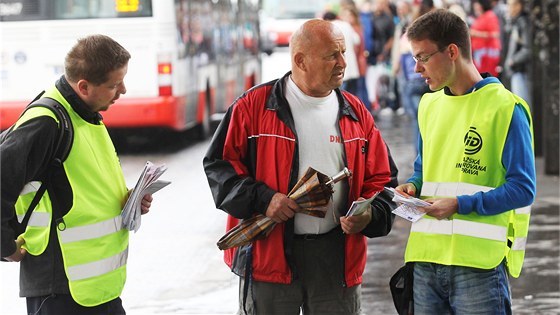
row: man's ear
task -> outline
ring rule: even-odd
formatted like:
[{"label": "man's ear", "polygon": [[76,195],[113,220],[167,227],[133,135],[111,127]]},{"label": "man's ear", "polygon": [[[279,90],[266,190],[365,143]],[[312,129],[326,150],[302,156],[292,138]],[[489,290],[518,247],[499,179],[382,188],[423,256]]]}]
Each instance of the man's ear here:
[{"label": "man's ear", "polygon": [[294,56],[294,61],[296,66],[302,71],[306,71],[305,58],[304,54],[300,52],[301,53],[296,53]]},{"label": "man's ear", "polygon": [[455,44],[451,44],[443,51],[445,52],[446,50],[452,60],[456,60],[456,59],[460,58],[461,54],[460,48]]},{"label": "man's ear", "polygon": [[78,90],[79,91],[76,91],[80,96],[85,97],[89,95],[89,89],[88,91],[89,83],[87,80],[81,79],[83,80],[79,80],[76,85]]}]

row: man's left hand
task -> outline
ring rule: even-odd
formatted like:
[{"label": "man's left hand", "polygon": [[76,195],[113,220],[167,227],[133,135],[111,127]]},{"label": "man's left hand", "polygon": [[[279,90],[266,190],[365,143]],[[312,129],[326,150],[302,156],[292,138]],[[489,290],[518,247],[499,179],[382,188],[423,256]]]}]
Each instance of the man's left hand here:
[{"label": "man's left hand", "polygon": [[372,220],[372,209],[370,206],[363,214],[346,217],[346,216],[341,217],[340,220],[342,229],[345,234],[353,234],[361,232]]},{"label": "man's left hand", "polygon": [[143,198],[141,204],[141,214],[143,215],[149,212],[151,205],[153,199],[152,194],[145,194]]},{"label": "man's left hand", "polygon": [[430,203],[433,205],[426,207],[418,207],[419,210],[424,212],[430,216],[434,217],[439,220],[445,219],[451,216],[458,211],[458,203],[457,198],[432,198],[424,200]]},{"label": "man's left hand", "polygon": [[22,261],[25,256],[27,252],[25,248],[20,247],[25,243],[25,241],[21,236],[16,240],[15,241],[16,246],[16,250],[12,255],[5,257],[3,257],[6,261],[11,262],[18,262]]}]

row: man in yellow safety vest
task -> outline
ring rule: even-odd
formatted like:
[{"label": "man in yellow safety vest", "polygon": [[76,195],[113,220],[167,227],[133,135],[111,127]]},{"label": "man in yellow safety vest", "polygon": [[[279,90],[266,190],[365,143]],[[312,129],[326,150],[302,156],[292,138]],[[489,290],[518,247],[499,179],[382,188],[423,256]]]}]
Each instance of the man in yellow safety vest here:
[{"label": "man in yellow safety vest", "polygon": [[[99,112],[106,110],[126,91],[124,81],[130,57],[128,51],[111,38],[103,35],[92,35],[78,40],[65,58],[65,74],[41,96],[53,100],[66,111],[73,130],[71,148],[63,162],[56,166],[52,164],[60,122],[49,108],[40,106],[29,108],[9,131],[0,145],[1,167],[1,255],[4,260],[20,262],[20,296],[26,297],[28,314],[125,314],[120,297],[126,278],[126,266],[128,250],[128,230],[122,225],[121,210],[128,197],[128,191],[117,154]],[[23,233],[17,232],[18,220],[24,217],[35,194],[39,195],[40,182],[46,183],[46,190],[33,210]],[[143,196],[141,213],[148,213],[152,200],[151,193]]]},{"label": "man in yellow safety vest", "polygon": [[499,80],[485,73],[480,74],[473,64],[468,26],[458,16],[445,10],[435,10],[415,20],[407,31],[416,64],[415,69],[434,93],[425,94],[420,102],[418,116],[420,134],[418,155],[414,165],[414,174],[405,184],[398,186],[397,190],[425,199],[432,205],[420,209],[428,214],[412,224],[405,255],[405,262],[414,262],[413,285],[414,314],[511,314],[511,296],[507,274],[518,278],[522,267],[529,224],[530,208],[536,193],[536,184],[531,114],[526,102],[506,89]]}]

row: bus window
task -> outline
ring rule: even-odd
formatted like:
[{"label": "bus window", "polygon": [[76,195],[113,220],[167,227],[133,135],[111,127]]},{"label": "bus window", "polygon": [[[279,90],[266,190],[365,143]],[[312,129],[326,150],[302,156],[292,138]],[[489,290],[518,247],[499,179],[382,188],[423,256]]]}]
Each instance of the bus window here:
[{"label": "bus window", "polygon": [[119,0],[55,0],[48,1],[29,0],[0,0],[0,21],[52,20],[67,19],[103,18],[122,17],[147,17],[152,16],[152,4],[151,0],[131,0],[127,1]]},{"label": "bus window", "polygon": [[122,44],[131,54],[126,81],[127,93],[107,111],[103,113],[103,122],[109,128],[163,128],[181,131],[197,127],[201,138],[209,135],[211,119],[219,119],[236,97],[252,86],[260,82],[261,60],[255,49],[259,44],[258,0],[20,0],[0,0],[0,19],[10,23],[0,23],[0,31],[2,35],[0,75],[0,129],[6,129],[17,120],[22,110],[39,89],[50,86],[64,71],[64,55],[75,40],[92,32],[109,35]]},{"label": "bus window", "polygon": [[41,4],[39,0],[21,0],[17,1],[11,0],[2,0],[0,3],[0,21],[11,21],[34,20],[40,20],[47,19],[46,10],[46,4]]},{"label": "bus window", "polygon": [[89,1],[85,0],[64,0],[62,1],[57,1],[55,5],[55,17],[62,19],[83,18],[88,18],[90,15],[90,10]]},{"label": "bus window", "polygon": [[151,2],[150,0],[135,0],[131,1],[115,0],[97,0],[93,1],[87,0],[55,0],[55,6],[54,19],[69,19],[92,18],[132,17],[147,17],[152,15]]}]

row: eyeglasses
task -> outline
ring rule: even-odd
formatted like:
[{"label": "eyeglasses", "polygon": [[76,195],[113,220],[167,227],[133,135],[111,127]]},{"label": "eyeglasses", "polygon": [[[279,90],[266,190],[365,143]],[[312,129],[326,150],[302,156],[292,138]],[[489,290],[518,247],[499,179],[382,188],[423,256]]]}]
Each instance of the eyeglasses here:
[{"label": "eyeglasses", "polygon": [[432,56],[438,53],[443,51],[445,49],[440,49],[432,53],[427,55],[423,57],[416,56],[412,56],[414,60],[418,63],[419,62],[423,64],[426,64]]}]

